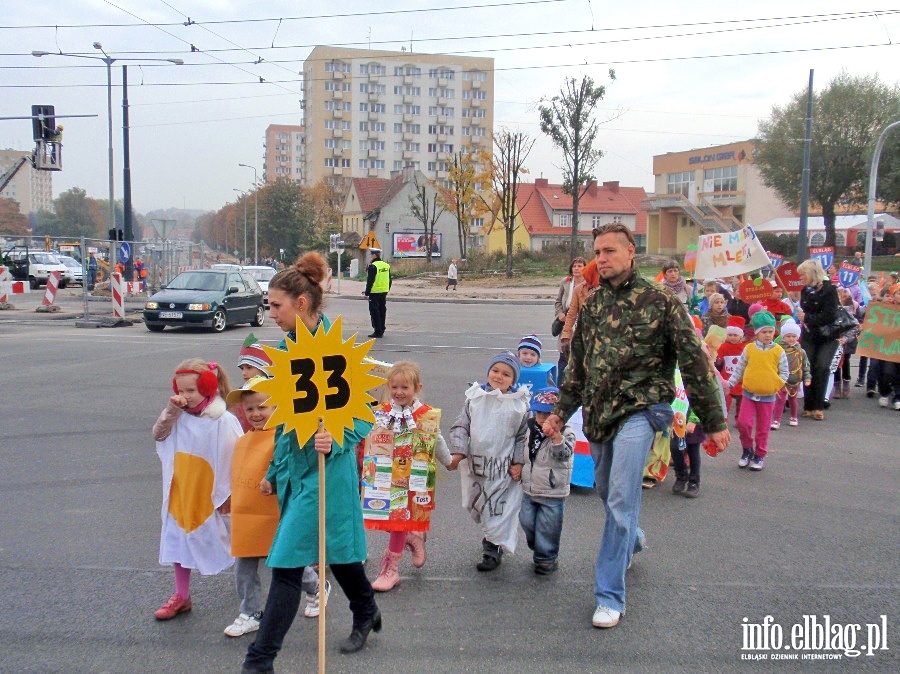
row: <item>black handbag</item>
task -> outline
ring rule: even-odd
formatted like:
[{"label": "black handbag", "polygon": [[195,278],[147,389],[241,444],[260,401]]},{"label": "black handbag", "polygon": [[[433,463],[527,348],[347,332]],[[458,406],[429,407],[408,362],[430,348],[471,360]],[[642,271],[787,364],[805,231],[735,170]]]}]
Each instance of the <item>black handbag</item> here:
[{"label": "black handbag", "polygon": [[557,317],[553,321],[551,328],[551,335],[554,337],[558,337],[561,333],[564,326],[564,322]]},{"label": "black handbag", "polygon": [[858,321],[846,311],[840,307],[835,318],[830,324],[824,325],[819,327],[819,337],[824,340],[828,340],[837,339],[847,332],[859,325]]}]

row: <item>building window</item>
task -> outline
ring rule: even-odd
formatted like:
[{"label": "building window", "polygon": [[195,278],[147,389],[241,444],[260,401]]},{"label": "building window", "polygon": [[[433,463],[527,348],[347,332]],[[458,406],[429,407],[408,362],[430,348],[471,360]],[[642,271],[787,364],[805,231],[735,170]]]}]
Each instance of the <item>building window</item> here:
[{"label": "building window", "polygon": [[330,138],[326,138],[324,141],[324,147],[327,149],[333,149],[338,147],[338,143],[337,139]]},{"label": "building window", "polygon": [[667,193],[672,194],[681,194],[685,196],[689,196],[690,188],[694,181],[694,175],[692,171],[669,173],[667,179]]},{"label": "building window", "polygon": [[328,157],[324,159],[324,166],[328,168],[332,168],[337,166],[337,160],[334,158]]},{"label": "building window", "polygon": [[479,100],[486,100],[487,96],[487,92],[481,89],[463,90],[463,99],[466,100],[472,99]]},{"label": "building window", "polygon": [[368,131],[369,129],[369,123],[367,122],[360,122],[359,125],[359,131]]},{"label": "building window", "polygon": [[478,218],[472,218],[470,221],[470,230],[474,230],[483,228],[484,224],[484,220],[483,216]]},{"label": "building window", "polygon": [[351,122],[349,121],[344,121],[343,120],[341,129],[347,131],[351,130]]},{"label": "building window", "polygon": [[737,165],[704,170],[704,191],[708,191],[707,185],[707,181],[713,180],[713,192],[737,191]]},{"label": "building window", "polygon": [[469,71],[464,71],[462,76],[464,81],[487,81],[487,75],[486,71],[476,70],[471,70]]},{"label": "building window", "polygon": [[350,161],[352,161],[348,158],[344,159],[341,159],[341,167],[344,168],[350,168]]},{"label": "building window", "polygon": [[571,228],[571,213],[561,213],[559,217],[559,227]]},{"label": "building window", "polygon": [[602,226],[602,216],[598,215],[593,215],[592,218],[592,228],[596,228]]}]

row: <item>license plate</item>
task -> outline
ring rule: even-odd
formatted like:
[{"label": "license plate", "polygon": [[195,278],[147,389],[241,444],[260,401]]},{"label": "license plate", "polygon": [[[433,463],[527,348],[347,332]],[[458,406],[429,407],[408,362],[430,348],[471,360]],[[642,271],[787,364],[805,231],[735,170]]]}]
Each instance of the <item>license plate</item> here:
[{"label": "license plate", "polygon": [[183,312],[167,311],[161,311],[158,317],[165,319],[179,319],[183,318]]}]

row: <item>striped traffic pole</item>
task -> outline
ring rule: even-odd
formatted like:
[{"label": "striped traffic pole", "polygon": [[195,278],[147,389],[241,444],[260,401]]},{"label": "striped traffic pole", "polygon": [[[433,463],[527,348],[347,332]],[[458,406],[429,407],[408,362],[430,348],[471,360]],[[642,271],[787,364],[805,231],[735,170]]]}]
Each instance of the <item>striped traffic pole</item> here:
[{"label": "striped traffic pole", "polygon": [[8,303],[8,294],[10,291],[7,286],[11,286],[11,275],[7,267],[3,266],[0,266],[0,304],[4,304]]},{"label": "striped traffic pole", "polygon": [[53,305],[58,289],[61,276],[61,272],[51,272],[48,277],[44,296],[42,300],[42,306],[48,307]]},{"label": "striped traffic pole", "polygon": [[115,271],[111,276],[111,280],[110,287],[113,305],[113,314],[115,319],[124,319],[125,314],[124,309],[124,299],[122,275]]}]

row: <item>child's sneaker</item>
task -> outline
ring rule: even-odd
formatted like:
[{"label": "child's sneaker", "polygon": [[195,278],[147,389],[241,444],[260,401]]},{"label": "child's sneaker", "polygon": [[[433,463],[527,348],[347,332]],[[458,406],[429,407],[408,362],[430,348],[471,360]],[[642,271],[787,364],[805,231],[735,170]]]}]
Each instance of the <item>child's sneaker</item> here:
[{"label": "child's sneaker", "polygon": [[681,494],[685,491],[688,482],[687,479],[680,478],[676,477],[675,483],[673,484],[672,491],[673,494]]},{"label": "child's sneaker", "polygon": [[748,466],[753,455],[752,449],[748,449],[744,448],[742,452],[742,455],[738,462],[738,466],[741,468],[744,468]]},{"label": "child's sneaker", "polygon": [[192,607],[191,597],[185,598],[175,592],[159,609],[156,610],[154,615],[157,620],[169,620],[181,613],[191,611]]},{"label": "child's sneaker", "polygon": [[[320,586],[320,591],[316,593],[313,597],[310,597],[308,602],[304,609],[304,616],[310,618],[318,617],[320,613],[321,597],[321,583]],[[325,579],[324,583],[325,589],[325,602],[326,606],[331,590],[331,585],[329,581]]]},{"label": "child's sneaker", "polygon": [[238,637],[258,630],[260,625],[261,613],[248,614],[240,613],[233,623],[224,629],[224,633],[230,637]]},{"label": "child's sneaker", "polygon": [[750,470],[757,471],[763,470],[765,461],[765,457],[754,457],[752,461],[750,462],[749,466]]},{"label": "child's sneaker", "polygon": [[887,408],[890,402],[888,396],[882,396],[880,397],[879,398],[878,403],[880,407]]},{"label": "child's sneaker", "polygon": [[780,421],[774,419],[771,423],[771,427],[770,425],[771,430],[778,430],[780,427]]},{"label": "child's sneaker", "polygon": [[556,560],[550,561],[534,562],[534,572],[538,575],[548,575],[554,573],[558,567],[558,563]]},{"label": "child's sneaker", "polygon": [[791,417],[789,422],[789,426],[795,427],[798,426],[798,419],[795,417]]},{"label": "child's sneaker", "polygon": [[684,491],[684,496],[688,498],[697,498],[700,494],[699,482],[694,481],[690,481],[685,492]]}]

